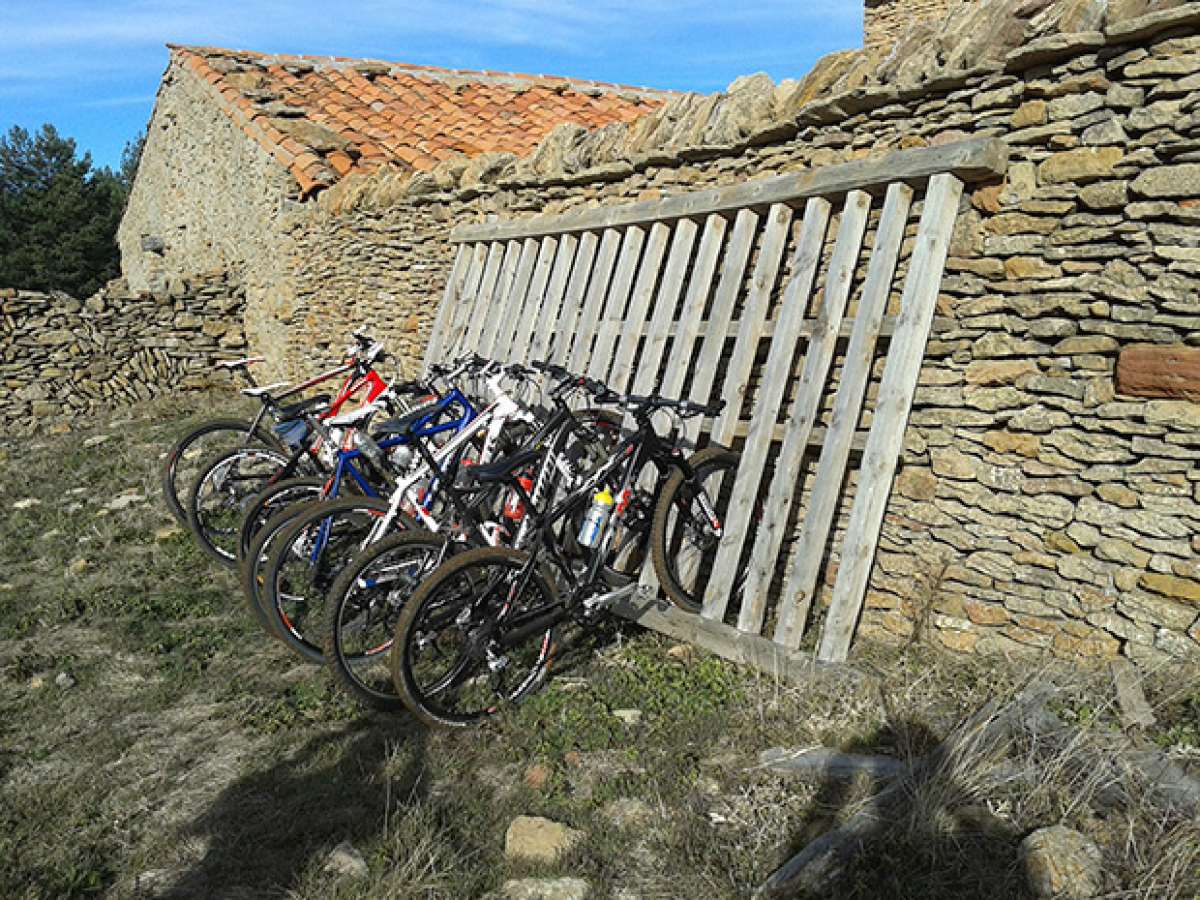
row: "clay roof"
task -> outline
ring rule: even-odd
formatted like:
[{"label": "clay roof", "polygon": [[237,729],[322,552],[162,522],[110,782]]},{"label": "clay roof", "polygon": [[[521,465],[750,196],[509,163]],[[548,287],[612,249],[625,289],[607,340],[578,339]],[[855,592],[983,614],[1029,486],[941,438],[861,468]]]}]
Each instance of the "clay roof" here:
[{"label": "clay roof", "polygon": [[671,92],[548,76],[447,69],[351,58],[278,55],[215,48],[169,45],[174,57],[217,90],[225,110],[236,123],[294,175],[306,196],[346,176],[387,166],[409,171],[428,170],[457,152],[470,157],[495,150],[525,156],[559,123],[574,123],[590,128],[636,119],[663,104]]}]

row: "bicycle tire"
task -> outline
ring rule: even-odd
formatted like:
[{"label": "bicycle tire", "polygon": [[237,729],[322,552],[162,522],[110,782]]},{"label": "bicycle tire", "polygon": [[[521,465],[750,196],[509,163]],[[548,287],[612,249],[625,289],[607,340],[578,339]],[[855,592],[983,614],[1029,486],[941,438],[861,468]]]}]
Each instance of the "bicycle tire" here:
[{"label": "bicycle tire", "polygon": [[430,574],[458,546],[442,535],[419,529],[391,535],[369,547],[342,570],[327,595],[324,656],[338,685],[362,704],[384,711],[400,711],[404,705],[393,684],[388,658],[399,614],[426,575]]},{"label": "bicycle tire", "polygon": [[[271,629],[289,648],[308,662],[324,662],[322,629],[327,591],[343,567],[362,550],[362,541],[370,527],[388,511],[387,500],[359,496],[315,503],[295,518],[276,538],[263,572],[259,595],[259,603]],[[397,516],[397,524],[406,524]]]},{"label": "bicycle tire", "polygon": [[[673,603],[685,611],[696,613],[701,610],[705,590],[720,539],[711,533],[706,519],[687,495],[687,482],[682,471],[675,469],[667,479],[655,505],[650,537],[652,563],[664,592]],[[719,447],[709,447],[694,454],[688,462],[702,484],[713,474],[723,474],[715,499],[711,499],[719,520],[724,522],[741,454]],[[690,536],[678,530],[681,524],[685,532],[690,527],[695,531],[691,536],[700,551],[699,557],[685,567],[680,552],[683,540]],[[671,520],[671,512],[676,512],[676,519]]]},{"label": "bicycle tire", "polygon": [[251,500],[274,478],[281,477],[291,458],[278,450],[259,447],[242,447],[217,454],[204,465],[203,472],[192,488],[187,507],[188,524],[202,550],[220,564],[231,569],[237,567],[236,543],[241,521]]},{"label": "bicycle tire", "polygon": [[260,529],[287,505],[321,499],[329,479],[303,476],[279,481],[265,488],[252,498],[240,524],[236,552],[239,568],[244,562],[251,545]]},{"label": "bicycle tire", "polygon": [[[425,579],[399,614],[390,660],[395,690],[411,713],[428,726],[470,727],[498,711],[503,703],[518,703],[542,684],[549,672],[556,647],[557,626],[551,626],[503,653],[504,666],[496,671],[475,647],[470,652],[474,658],[464,659],[462,653],[450,662],[448,672],[437,674],[437,660],[427,661],[426,651],[442,653],[436,644],[444,637],[475,639],[466,627],[476,630],[488,626],[487,616],[515,613],[557,602],[555,587],[539,572],[533,573],[525,590],[533,589],[533,606],[521,595],[513,606],[511,596],[497,607],[494,599],[477,615],[463,622],[462,615],[478,590],[504,590],[501,581],[505,573],[520,569],[528,559],[528,554],[505,548],[480,548],[466,551],[443,564]],[[500,688],[494,683],[498,672],[502,676],[520,651],[516,683]],[[463,697],[462,687],[468,687],[464,708],[448,708],[447,704]],[[498,568],[500,577],[490,585],[487,571]]]},{"label": "bicycle tire", "polygon": [[178,439],[167,453],[160,474],[160,479],[165,502],[171,515],[182,525],[187,525],[187,513],[183,502],[190,494],[192,485],[184,471],[183,464],[188,461],[190,453],[201,459],[211,458],[215,451],[202,451],[192,447],[209,436],[217,434],[227,434],[231,440],[236,436],[242,446],[248,445],[247,437],[266,447],[277,447],[277,443],[269,432],[259,427],[252,428],[252,422],[236,419],[215,419],[203,423]]},{"label": "bicycle tire", "polygon": [[278,637],[262,605],[261,588],[265,578],[264,571],[275,541],[294,521],[295,517],[306,511],[312,504],[320,501],[313,500],[306,503],[291,504],[282,508],[258,530],[247,552],[239,563],[239,580],[247,606],[252,616],[271,638]]}]

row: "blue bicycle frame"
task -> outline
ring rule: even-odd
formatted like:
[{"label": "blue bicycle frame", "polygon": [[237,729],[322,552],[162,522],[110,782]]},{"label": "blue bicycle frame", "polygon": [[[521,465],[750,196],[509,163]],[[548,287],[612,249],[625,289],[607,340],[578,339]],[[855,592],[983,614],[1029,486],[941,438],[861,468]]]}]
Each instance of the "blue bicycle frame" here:
[{"label": "blue bicycle frame", "polygon": [[[414,423],[409,434],[400,435],[379,441],[379,448],[385,451],[412,442],[413,438],[424,439],[450,431],[461,432],[478,416],[478,412],[467,397],[454,387],[432,407],[427,414]],[[375,498],[381,496],[352,462],[363,454],[359,449],[345,449],[337,451],[337,461],[323,498],[337,497],[345,475],[348,474],[367,496]],[[327,542],[331,521],[327,517],[320,525],[309,557],[311,563],[316,563]],[[436,477],[431,483],[421,504],[428,510],[432,503],[437,487]],[[462,410],[462,415],[452,420],[438,421],[439,416],[457,404]]]}]

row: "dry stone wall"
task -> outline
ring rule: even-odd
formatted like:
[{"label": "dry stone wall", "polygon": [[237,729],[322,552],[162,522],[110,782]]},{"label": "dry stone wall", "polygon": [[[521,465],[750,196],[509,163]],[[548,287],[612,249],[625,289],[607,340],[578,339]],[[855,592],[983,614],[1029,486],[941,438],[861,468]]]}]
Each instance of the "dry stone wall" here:
[{"label": "dry stone wall", "polygon": [[244,296],[219,275],[194,285],[179,281],[172,292],[131,292],[123,280],[116,280],[83,302],[62,293],[48,294],[0,289],[0,401],[8,412],[8,427],[23,431],[90,412],[136,403],[157,395],[207,387],[225,380],[211,371],[214,360],[236,356],[247,344],[240,324],[244,310]]},{"label": "dry stone wall", "polygon": [[891,46],[916,22],[926,22],[945,18],[954,0],[864,0],[864,47],[870,50]]},{"label": "dry stone wall", "polygon": [[290,301],[287,274],[278,267],[277,244],[289,210],[296,207],[299,189],[291,175],[260,146],[246,137],[221,108],[217,89],[173,58],[161,85],[136,178],[118,234],[124,276],[135,291],[179,292],[179,283],[215,270],[226,271],[252,301],[247,325],[256,346],[272,354],[277,339],[271,328],[274,313]]},{"label": "dry stone wall", "polygon": [[[559,163],[503,160],[401,180],[382,177],[337,188],[288,235],[293,264],[304,286],[303,312],[292,315],[296,352],[371,318],[405,348],[421,346],[447,275],[453,250],[445,240],[452,224],[650,198],[972,136],[998,136],[1012,148],[1006,181],[976,189],[964,203],[867,601],[862,630],[905,640],[917,632],[958,651],[1058,654],[1070,658],[1103,658],[1122,653],[1145,663],[1198,656],[1200,643],[1200,406],[1186,401],[1147,401],[1117,393],[1113,377],[1118,352],[1135,344],[1200,346],[1200,4],[1145,4],[1117,17],[1105,3],[1036,4],[1018,23],[1079,21],[1084,31],[1042,34],[987,49],[988,58],[930,75],[916,86],[895,82],[845,88],[856,61],[835,60],[822,77],[842,86],[780,124],[811,83],[784,86],[747,78],[707,112],[681,102],[626,131],[622,162],[607,159],[595,139],[564,136],[543,146]],[[627,144],[649,129],[660,129],[651,148],[635,154]],[[1006,22],[995,21],[988,34],[1010,35]],[[725,142],[694,140],[697,134],[722,135]],[[743,111],[721,120],[719,108]]]}]

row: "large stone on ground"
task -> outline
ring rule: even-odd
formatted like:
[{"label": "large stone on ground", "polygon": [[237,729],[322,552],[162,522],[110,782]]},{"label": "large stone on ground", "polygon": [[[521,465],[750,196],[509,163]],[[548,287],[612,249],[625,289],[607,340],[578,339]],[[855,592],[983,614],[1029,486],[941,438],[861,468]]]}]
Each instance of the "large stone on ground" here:
[{"label": "large stone on ground", "polygon": [[505,836],[505,856],[511,859],[519,858],[543,862],[553,862],[583,839],[583,833],[543,817],[529,816],[518,816],[510,825]]},{"label": "large stone on ground", "polygon": [[1096,896],[1103,888],[1102,854],[1098,847],[1081,833],[1062,825],[1035,830],[1020,843],[1018,854],[1031,890],[1038,898],[1083,899]]}]

